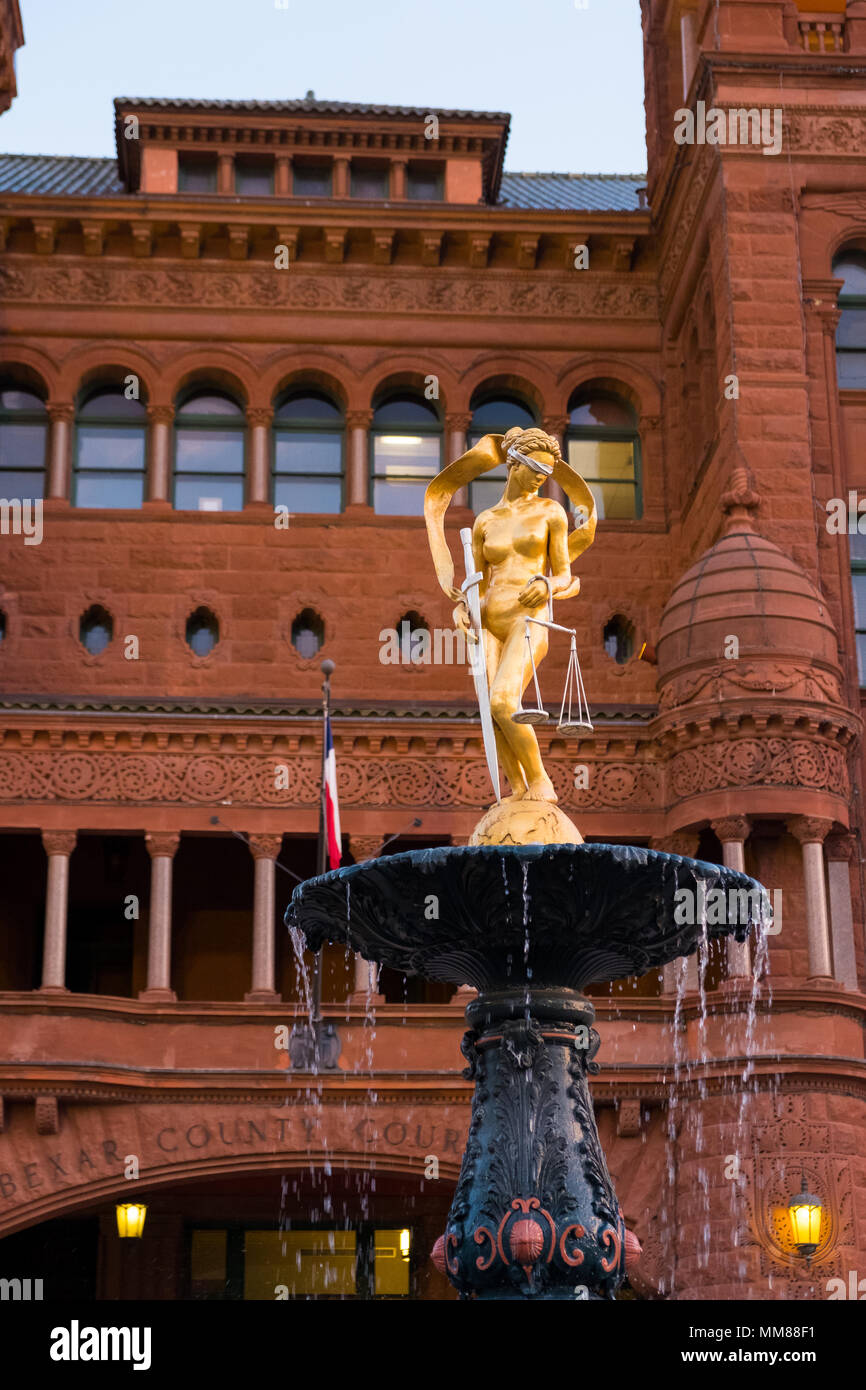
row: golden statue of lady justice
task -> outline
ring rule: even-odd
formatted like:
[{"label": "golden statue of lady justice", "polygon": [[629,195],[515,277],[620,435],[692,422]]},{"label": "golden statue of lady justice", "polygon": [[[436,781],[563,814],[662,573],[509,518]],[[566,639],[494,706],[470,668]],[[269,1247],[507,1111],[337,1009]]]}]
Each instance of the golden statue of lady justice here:
[{"label": "golden statue of lady justice", "polygon": [[[542,761],[533,724],[547,718],[542,710],[522,710],[522,695],[533,678],[537,684],[537,667],[548,650],[548,632],[553,627],[552,601],[575,596],[581,581],[571,575],[571,564],[593,541],[597,521],[594,497],[584,480],[564,461],[557,441],[540,429],[516,427],[501,435],[487,435],[435,477],[426,489],[424,509],[430,547],[440,587],[457,604],[452,618],[478,656],[472,662],[488,762],[497,802],[474,830],[471,843],[582,842],[576,827],[556,806],[557,796]],[[444,513],[457,490],[504,462],[509,470],[501,501],[477,516],[471,534],[462,532],[468,576],[462,588],[455,587],[453,559],[444,534]],[[537,495],[548,476],[558,483],[575,506],[577,526],[569,535],[567,514],[558,501]],[[503,766],[512,794],[500,801],[497,761]],[[585,703],[572,635],[572,656],[580,695]]]}]

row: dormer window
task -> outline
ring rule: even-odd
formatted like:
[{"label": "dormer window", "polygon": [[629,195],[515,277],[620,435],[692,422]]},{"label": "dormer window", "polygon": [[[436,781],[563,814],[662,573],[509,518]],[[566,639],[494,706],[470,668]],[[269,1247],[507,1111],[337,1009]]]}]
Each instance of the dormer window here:
[{"label": "dormer window", "polygon": [[389,192],[389,170],[386,164],[371,164],[364,161],[353,160],[351,171],[351,197],[356,198],[374,200],[387,199]]},{"label": "dormer window", "polygon": [[178,191],[199,194],[217,193],[217,163],[215,155],[203,155],[180,152],[178,158]]},{"label": "dormer window", "polygon": [[313,199],[330,197],[332,193],[332,165],[328,163],[308,163],[301,160],[293,160],[293,192],[295,197]]},{"label": "dormer window", "polygon": [[235,194],[252,197],[271,196],[274,190],[274,167],[273,160],[242,156],[235,160]]},{"label": "dormer window", "polygon": [[422,200],[427,201],[442,200],[444,195],[444,174],[441,166],[427,162],[413,164],[409,163],[407,173],[407,197],[411,200]]}]

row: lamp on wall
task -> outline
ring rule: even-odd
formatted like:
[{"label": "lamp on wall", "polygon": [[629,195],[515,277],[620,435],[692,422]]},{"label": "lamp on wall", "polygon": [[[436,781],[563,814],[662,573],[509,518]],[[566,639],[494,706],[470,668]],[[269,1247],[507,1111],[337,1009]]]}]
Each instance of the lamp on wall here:
[{"label": "lamp on wall", "polygon": [[130,1203],[116,1205],[116,1212],[118,1235],[122,1238],[141,1238],[147,1211],[147,1206],[143,1204]]},{"label": "lamp on wall", "polygon": [[788,1202],[788,1210],[795,1244],[799,1255],[809,1261],[819,1245],[823,1206],[820,1199],[807,1191],[805,1185],[805,1177],[801,1175],[801,1191]]},{"label": "lamp on wall", "polygon": [[402,1229],[399,1235],[399,1243],[400,1253],[403,1259],[408,1261],[411,1247],[411,1232],[407,1229]]}]

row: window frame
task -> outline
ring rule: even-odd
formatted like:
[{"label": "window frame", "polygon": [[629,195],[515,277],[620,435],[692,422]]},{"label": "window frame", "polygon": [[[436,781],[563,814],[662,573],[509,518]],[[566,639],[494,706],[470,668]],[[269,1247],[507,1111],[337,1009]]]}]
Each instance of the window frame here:
[{"label": "window frame", "polygon": [[[505,477],[501,479],[492,476],[492,471],[472,480],[469,485],[468,496],[470,510],[478,514],[473,498],[474,491],[478,485],[490,484],[502,482],[504,486],[507,481],[507,463]],[[515,394],[509,404],[523,409],[531,418],[531,425],[521,425],[521,428],[539,428],[539,423],[537,413],[529,402]],[[473,418],[476,411],[493,402],[505,401],[508,397],[495,391],[486,392],[474,405],[470,402],[470,411]],[[466,447],[468,452],[486,433],[506,433],[496,428],[483,430],[479,433],[473,429],[471,420],[466,432]]]},{"label": "window frame", "polygon": [[[144,411],[141,424],[133,424],[131,420],[124,421],[121,416],[95,415],[81,420],[81,410],[95,397],[106,394],[124,395],[123,388],[109,384],[94,388],[81,398],[76,406],[74,421],[74,438],[70,495],[70,506],[81,510],[140,511],[147,500],[149,461],[148,457],[149,443],[149,424],[144,401],[138,401]],[[78,503],[78,491],[80,475],[80,429],[83,424],[87,429],[91,426],[136,429],[143,433],[143,463],[140,472],[142,483],[142,500],[135,506],[112,507],[90,506]],[[138,476],[139,470],[93,470],[88,471],[97,476],[112,477],[123,477]]]},{"label": "window frame", "polygon": [[[834,343],[837,365],[837,390],[842,391],[866,391],[866,340],[861,347],[840,346],[838,339],[842,324],[842,319],[846,310],[860,310],[866,312],[866,294],[846,294],[844,287],[838,295],[837,306],[841,313],[834,337]],[[861,357],[864,369],[862,385],[842,385],[839,380],[838,362],[840,356]],[[842,278],[838,271],[837,266],[840,261],[859,257],[862,261],[864,270],[866,270],[866,253],[856,247],[850,247],[837,253],[834,258],[832,270],[835,278]]]},{"label": "window frame", "polygon": [[[571,423],[571,413],[592,399],[612,401],[633,410],[629,402],[623,397],[611,392],[596,392],[588,391],[585,400],[576,399],[576,404],[569,406],[569,421],[564,438],[564,456],[567,463],[569,458],[569,444],[572,440],[581,441],[620,443],[632,443],[634,474],[635,514],[629,517],[598,517],[598,524],[625,524],[642,520],[644,515],[642,457],[640,432],[637,420],[631,430],[599,426],[578,426]],[[592,491],[592,484],[622,483],[621,479],[600,477],[584,479]]]},{"label": "window frame", "polygon": [[[245,407],[228,392],[218,387],[193,388],[175,403],[173,424],[171,505],[173,510],[191,512],[196,515],[236,515],[246,507],[248,499],[248,433]],[[200,508],[193,509],[178,507],[176,498],[178,477],[177,456],[178,435],[184,428],[219,430],[225,431],[231,427],[229,423],[230,419],[237,419],[241,434],[242,450],[241,480],[242,484],[242,502],[239,510],[221,508],[217,511],[206,511]],[[212,396],[224,398],[237,408],[238,417],[212,414],[191,414],[185,417],[180,414],[184,407],[199,396]],[[184,470],[180,477],[189,478],[213,476],[213,470]],[[225,480],[236,479],[238,475],[233,473],[216,474]]]},{"label": "window frame", "polygon": [[[375,498],[376,482],[418,483],[420,479],[416,476],[408,475],[393,476],[379,475],[375,472],[375,443],[378,435],[400,433],[399,427],[376,428],[375,415],[378,410],[394,401],[411,399],[412,393],[396,391],[382,398],[373,408],[373,416],[368,433],[368,481],[370,505],[375,514],[381,516],[404,517],[417,520],[423,518],[423,510],[417,513],[379,513],[376,509]],[[427,484],[443,470],[444,422],[441,415],[437,412],[437,425],[416,424],[405,428],[405,434],[439,436],[439,453],[438,464],[427,480]],[[415,403],[430,406],[422,397],[415,393]]]},{"label": "window frame", "polygon": [[[347,434],[345,411],[341,405],[325,392],[302,388],[290,392],[283,396],[275,406],[270,433],[270,498],[272,506],[283,505],[276,502],[276,483],[278,478],[333,478],[339,476],[340,484],[340,504],[337,512],[297,512],[297,516],[327,516],[342,515],[346,508],[347,484],[346,476]],[[297,429],[305,432],[338,433],[333,427],[318,420],[295,420],[290,423],[278,421],[277,414],[280,409],[294,399],[304,399],[312,397],[326,400],[339,412],[340,460],[340,474],[304,474],[278,473],[276,468],[277,444],[280,434],[290,434]],[[290,507],[289,516],[293,514]]]},{"label": "window frame", "polygon": [[[0,465],[0,488],[3,496],[8,495],[2,485],[2,479],[6,473],[42,474],[42,487],[40,498],[44,500],[47,492],[50,439],[50,421],[45,401],[35,391],[23,386],[9,382],[0,388],[0,395],[6,391],[20,391],[40,401],[41,413],[33,408],[22,410],[13,410],[0,404],[0,425],[41,425],[43,432],[43,460],[40,466],[15,465],[7,469]],[[38,500],[34,494],[33,501]],[[8,500],[25,500],[21,498]]]}]

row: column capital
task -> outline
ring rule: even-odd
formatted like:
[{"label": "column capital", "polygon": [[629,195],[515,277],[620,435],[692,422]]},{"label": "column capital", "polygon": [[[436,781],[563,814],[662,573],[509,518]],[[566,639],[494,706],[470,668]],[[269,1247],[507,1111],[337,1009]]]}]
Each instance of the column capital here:
[{"label": "column capital", "polygon": [[825,851],[828,860],[849,862],[856,854],[857,838],[852,832],[833,832],[826,838]]},{"label": "column capital", "polygon": [[722,843],[733,841],[744,843],[748,838],[751,827],[750,817],[743,815],[735,815],[718,819],[711,822],[711,827]]},{"label": "column capital", "polygon": [[246,411],[246,419],[248,424],[252,427],[262,426],[263,427],[269,427],[273,419],[273,410],[271,406],[265,407],[248,407]]},{"label": "column capital", "polygon": [[803,845],[810,843],[822,843],[832,829],[833,821],[826,819],[801,815],[789,817],[786,823],[788,831]]},{"label": "column capital", "polygon": [[147,417],[150,423],[171,425],[174,419],[175,411],[173,404],[149,404],[146,408]]},{"label": "column capital", "polygon": [[447,430],[452,431],[465,431],[469,429],[472,419],[472,413],[467,411],[465,412],[446,412],[444,422]]},{"label": "column capital", "polygon": [[146,832],[145,837],[146,848],[151,858],[162,857],[173,858],[180,841],[180,834],[176,832]]},{"label": "column capital", "polygon": [[63,422],[70,423],[75,419],[75,404],[70,401],[49,400],[44,404],[51,423]]},{"label": "column capital", "polygon": [[247,840],[250,850],[255,860],[263,859],[276,860],[281,850],[283,836],[274,834],[249,834]]},{"label": "column capital", "polygon": [[372,409],[367,408],[346,411],[345,420],[347,428],[351,429],[364,428],[369,428],[373,418],[373,413]]},{"label": "column capital", "polygon": [[41,832],[43,847],[49,856],[59,855],[68,856],[73,852],[77,841],[77,832],[73,830],[44,830]]},{"label": "column capital", "polygon": [[560,438],[564,435],[568,427],[571,418],[566,414],[560,415],[549,415],[544,417],[542,421],[542,427],[546,432],[552,436]]},{"label": "column capital", "polygon": [[385,837],[381,834],[374,836],[354,835],[349,833],[349,850],[356,863],[360,863],[373,857],[381,846]]}]

